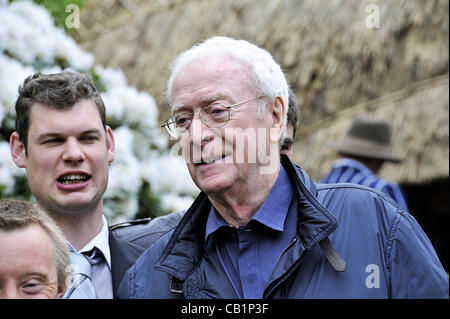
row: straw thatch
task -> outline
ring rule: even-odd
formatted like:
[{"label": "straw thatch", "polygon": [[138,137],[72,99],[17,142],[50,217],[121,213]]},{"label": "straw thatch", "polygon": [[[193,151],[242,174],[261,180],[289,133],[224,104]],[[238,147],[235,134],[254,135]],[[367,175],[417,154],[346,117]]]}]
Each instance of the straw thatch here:
[{"label": "straw thatch", "polygon": [[326,175],[337,155],[329,146],[330,142],[342,140],[351,124],[353,117],[358,114],[364,114],[375,119],[387,119],[391,121],[393,128],[393,142],[398,153],[406,158],[402,164],[394,164],[386,163],[380,173],[383,177],[405,183],[427,182],[436,177],[449,176],[449,74],[435,78],[414,83],[403,89],[377,99],[354,106],[321,120],[313,124],[298,128],[297,140],[294,151],[294,159],[310,173],[311,177],[318,179]]},{"label": "straw thatch", "polygon": [[[401,167],[387,168],[382,172],[397,181],[417,182],[448,175],[448,92],[448,80],[429,80],[448,73],[449,39],[448,1],[396,0],[365,1],[353,0],[305,0],[162,0],[156,1],[134,0],[90,0],[81,13],[81,27],[72,33],[83,47],[93,52],[98,63],[124,69],[130,83],[154,96],[162,109],[161,118],[167,115],[163,98],[168,72],[168,66],[177,54],[212,35],[223,35],[250,40],[269,50],[283,67],[299,102],[302,112],[299,124],[302,130],[297,138],[295,158],[315,178],[322,176],[332,157],[324,142],[344,134],[351,118],[347,114],[365,112],[364,103],[374,100],[377,107],[369,114],[394,120],[394,133],[407,160]],[[379,9],[379,28],[369,28],[367,22],[374,13],[372,3]],[[409,94],[399,93],[400,98],[390,102],[380,97],[391,95],[408,89]]]}]

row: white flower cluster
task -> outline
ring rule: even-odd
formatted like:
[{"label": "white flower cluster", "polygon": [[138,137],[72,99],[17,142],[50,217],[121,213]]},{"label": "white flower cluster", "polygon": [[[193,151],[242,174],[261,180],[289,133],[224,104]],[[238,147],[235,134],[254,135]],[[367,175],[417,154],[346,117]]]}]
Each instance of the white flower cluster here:
[{"label": "white flower cluster", "polygon": [[[0,104],[2,105],[3,109],[4,116],[9,115],[15,115],[14,105],[18,95],[18,91],[19,85],[21,85],[26,77],[34,73],[35,71],[33,67],[23,65],[16,60],[5,55],[0,52]],[[0,25],[0,30],[2,28]]]},{"label": "white flower cluster", "polygon": [[31,2],[27,1],[17,1],[7,5],[0,6],[0,51],[6,52],[23,63],[28,64],[32,64],[39,63],[47,65],[54,64],[55,59],[61,59],[73,68],[79,70],[87,70],[93,66],[94,62],[94,58],[92,54],[81,49],[72,38],[67,36],[63,30],[55,27],[54,23],[50,15],[46,9]]},{"label": "white flower cluster", "polygon": [[15,178],[25,174],[25,170],[16,166],[12,159],[10,151],[10,146],[8,142],[4,141],[0,141],[0,188],[2,185],[4,189],[3,192],[7,195],[12,195],[15,183]]},{"label": "white flower cluster", "polygon": [[[109,182],[105,197],[105,213],[110,221],[133,218],[138,210],[138,194],[145,181],[151,187],[151,191],[160,198],[162,209],[167,213],[187,209],[199,191],[190,178],[186,165],[180,157],[169,155],[168,146],[168,139],[162,132],[158,124],[159,111],[154,98],[147,93],[128,85],[126,77],[121,70],[95,65],[93,55],[79,48],[75,41],[54,25],[53,21],[46,9],[29,1],[17,1],[10,3],[0,0],[0,133],[5,126],[8,118],[13,120],[15,116],[14,106],[18,95],[18,89],[26,77],[38,71],[45,73],[54,73],[62,71],[60,62],[64,60],[64,68],[86,72],[97,74],[104,89],[101,95],[106,107],[107,120],[113,129],[116,148],[115,159],[110,168]],[[8,142],[0,136],[0,194],[12,196],[16,177],[26,174],[24,169],[17,168],[11,158]]]}]

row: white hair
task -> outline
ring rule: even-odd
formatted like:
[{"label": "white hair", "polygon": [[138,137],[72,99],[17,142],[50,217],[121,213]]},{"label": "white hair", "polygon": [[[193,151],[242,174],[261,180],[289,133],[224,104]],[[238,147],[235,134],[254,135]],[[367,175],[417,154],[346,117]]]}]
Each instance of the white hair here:
[{"label": "white hair", "polygon": [[[228,37],[218,36],[214,36],[201,43],[195,45],[191,48],[178,55],[171,67],[171,73],[167,85],[166,97],[169,105],[172,105],[172,89],[175,77],[182,68],[192,62],[213,54],[218,55],[228,55],[249,68],[249,74],[255,88],[257,95],[263,95],[273,102],[277,96],[281,96],[286,106],[284,122],[284,129],[287,122],[287,116],[289,105],[289,97],[287,80],[280,66],[268,51],[248,42],[244,40],[236,40]],[[266,112],[265,103],[260,103],[258,115],[261,119]]]}]

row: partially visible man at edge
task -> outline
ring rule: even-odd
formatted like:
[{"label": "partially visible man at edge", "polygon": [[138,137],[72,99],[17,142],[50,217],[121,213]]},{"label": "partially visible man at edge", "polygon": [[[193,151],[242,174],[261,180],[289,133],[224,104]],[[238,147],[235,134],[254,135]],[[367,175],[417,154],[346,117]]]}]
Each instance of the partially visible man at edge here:
[{"label": "partially visible man at edge", "polygon": [[51,299],[62,298],[65,291],[70,273],[67,272],[69,261],[69,249],[62,233],[51,218],[31,203],[19,200],[7,199],[0,199],[0,299]]},{"label": "partially visible man at edge", "polygon": [[280,149],[281,153],[287,155],[292,160],[294,143],[297,127],[298,118],[299,114],[298,107],[293,91],[289,88],[289,100],[287,114],[287,122],[286,126],[285,135],[281,144]]},{"label": "partially visible man at edge", "polygon": [[[153,244],[128,271],[122,282],[118,293],[121,298],[398,298],[448,298],[448,278],[429,240],[413,217],[384,194],[359,185],[317,185],[285,155],[280,156],[279,145],[285,130],[288,88],[283,72],[268,52],[246,41],[214,36],[179,55],[174,64],[168,83],[167,94],[172,116],[165,123],[168,133],[179,139],[192,179],[202,191],[176,227]],[[369,277],[374,270],[378,279]]]},{"label": "partially visible man at edge", "polygon": [[113,161],[115,148],[113,133],[110,127],[106,125],[105,106],[89,75],[66,71],[58,74],[45,74],[37,73],[27,78],[19,89],[19,94],[16,104],[16,127],[10,139],[12,157],[17,166],[26,169],[30,189],[38,204],[57,224],[62,230],[70,245],[72,263],[77,264],[77,256],[87,257],[92,265],[90,277],[95,293],[87,295],[75,287],[67,291],[65,298],[112,298],[125,272],[145,249],[116,237],[109,231],[107,221],[103,214],[103,195],[107,186],[109,165]]}]

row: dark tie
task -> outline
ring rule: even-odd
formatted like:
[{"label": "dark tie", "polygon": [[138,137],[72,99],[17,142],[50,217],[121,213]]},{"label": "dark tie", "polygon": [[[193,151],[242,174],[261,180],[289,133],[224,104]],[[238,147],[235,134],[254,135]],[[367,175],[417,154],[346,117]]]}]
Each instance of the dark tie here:
[{"label": "dark tie", "polygon": [[98,250],[95,246],[94,248],[87,252],[83,252],[82,254],[86,257],[91,265],[91,267],[103,261],[104,258],[103,255],[100,250]]}]

